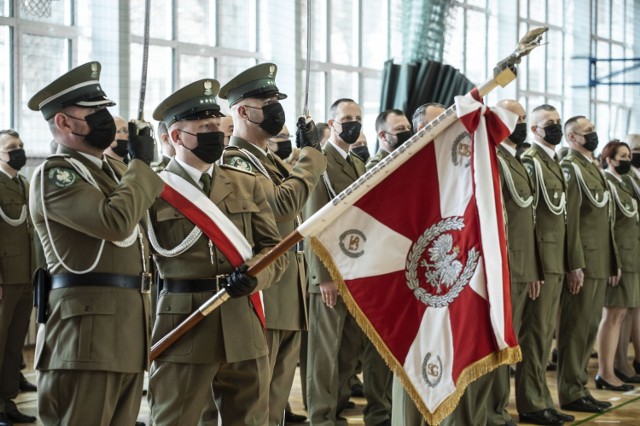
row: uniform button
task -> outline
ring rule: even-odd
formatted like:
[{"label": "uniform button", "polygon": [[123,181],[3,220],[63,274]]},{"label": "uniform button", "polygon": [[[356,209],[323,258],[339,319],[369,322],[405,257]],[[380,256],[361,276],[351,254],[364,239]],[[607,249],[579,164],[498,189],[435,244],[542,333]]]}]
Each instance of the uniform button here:
[{"label": "uniform button", "polygon": [[247,208],[247,206],[243,204],[242,208],[244,209],[242,210],[246,210]]},{"label": "uniform button", "polygon": [[86,311],[84,312],[90,312],[91,310],[90,306],[85,306],[84,310]]},{"label": "uniform button", "polygon": [[221,264],[224,264],[225,260],[224,262],[224,259],[220,259],[217,261]]},{"label": "uniform button", "polygon": [[169,306],[167,306],[166,309],[166,311],[171,311],[171,307]]}]

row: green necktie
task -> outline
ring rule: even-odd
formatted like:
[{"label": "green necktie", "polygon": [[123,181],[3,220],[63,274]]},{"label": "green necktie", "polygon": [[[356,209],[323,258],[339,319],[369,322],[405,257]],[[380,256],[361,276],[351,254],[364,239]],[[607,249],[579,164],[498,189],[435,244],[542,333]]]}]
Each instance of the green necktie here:
[{"label": "green necktie", "polygon": [[200,183],[201,181],[203,185],[202,189],[205,194],[209,195],[211,187],[211,180],[212,180],[211,176],[207,173],[203,173],[200,179]]}]

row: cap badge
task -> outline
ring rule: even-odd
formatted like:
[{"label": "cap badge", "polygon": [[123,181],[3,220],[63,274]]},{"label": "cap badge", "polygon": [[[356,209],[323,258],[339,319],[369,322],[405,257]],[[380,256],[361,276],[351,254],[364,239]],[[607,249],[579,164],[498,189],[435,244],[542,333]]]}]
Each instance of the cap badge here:
[{"label": "cap badge", "polygon": [[94,63],[91,64],[91,71],[92,69],[91,78],[93,79],[97,79],[98,77],[98,64],[94,62]]},{"label": "cap badge", "polygon": [[205,81],[203,84],[205,89],[204,92],[204,96],[212,96],[213,92],[212,91],[212,82],[210,81]]},{"label": "cap badge", "polygon": [[269,69],[269,73],[267,77],[268,78],[273,78],[275,71],[275,65],[270,65]]}]

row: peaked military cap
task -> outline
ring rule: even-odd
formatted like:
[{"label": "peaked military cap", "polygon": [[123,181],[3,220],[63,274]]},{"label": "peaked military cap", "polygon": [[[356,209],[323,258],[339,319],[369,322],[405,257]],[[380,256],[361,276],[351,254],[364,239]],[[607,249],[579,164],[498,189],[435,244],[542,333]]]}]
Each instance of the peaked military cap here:
[{"label": "peaked military cap", "polygon": [[277,66],[272,63],[263,63],[250,68],[240,73],[226,84],[220,90],[220,98],[228,100],[230,107],[242,99],[251,98],[265,98],[274,96],[278,96],[278,99],[284,99],[288,96],[280,92],[275,83],[275,78],[277,71]]},{"label": "peaked military cap", "polygon": [[216,79],[203,79],[192,83],[176,91],[159,104],[153,113],[153,119],[160,121],[164,121],[168,127],[175,122],[181,120],[193,120],[211,117],[221,117],[220,107],[215,100],[221,84]]},{"label": "peaked military cap", "polygon": [[114,106],[115,102],[107,98],[100,85],[99,79],[101,66],[99,62],[93,61],[77,67],[58,78],[34,95],[28,102],[28,107],[34,111],[41,111],[45,119],[49,119],[56,113],[69,106],[76,105],[81,107]]}]

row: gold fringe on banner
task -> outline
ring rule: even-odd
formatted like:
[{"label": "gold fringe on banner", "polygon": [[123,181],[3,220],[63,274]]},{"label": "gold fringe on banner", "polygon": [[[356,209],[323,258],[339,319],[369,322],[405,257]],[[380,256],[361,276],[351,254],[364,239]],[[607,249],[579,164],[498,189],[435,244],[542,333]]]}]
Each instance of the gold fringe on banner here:
[{"label": "gold fringe on banner", "polygon": [[506,348],[492,354],[466,367],[458,378],[455,392],[444,400],[433,413],[429,411],[416,391],[405,372],[402,365],[393,355],[368,319],[364,314],[348,290],[340,272],[336,266],[330,253],[316,237],[311,237],[311,246],[315,253],[324,264],[333,279],[337,284],[338,291],[349,311],[366,335],[372,342],[386,363],[401,382],[406,390],[429,425],[437,425],[453,412],[466,388],[472,382],[502,365],[517,363],[522,360],[521,347]]}]

